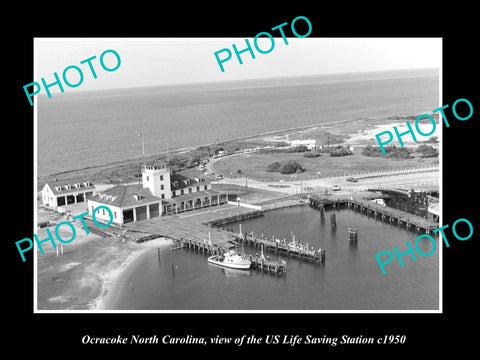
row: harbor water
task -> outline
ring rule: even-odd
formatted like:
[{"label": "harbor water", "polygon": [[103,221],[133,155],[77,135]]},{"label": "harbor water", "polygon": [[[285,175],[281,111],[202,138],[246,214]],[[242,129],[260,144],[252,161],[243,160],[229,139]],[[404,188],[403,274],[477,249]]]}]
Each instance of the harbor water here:
[{"label": "harbor water", "polygon": [[[437,250],[426,258],[415,253],[416,262],[409,253],[403,256],[404,268],[396,258],[389,264],[385,265],[386,275],[382,274],[375,257],[377,253],[388,250],[393,252],[393,246],[397,246],[400,253],[407,251],[406,240],[413,245],[419,234],[366,215],[352,209],[342,209],[336,212],[337,229],[333,232],[330,223],[330,213],[326,212],[323,222],[318,211],[306,206],[282,209],[268,212],[262,217],[242,221],[242,232],[251,232],[271,238],[273,236],[290,241],[293,233],[298,241],[326,251],[325,265],[313,264],[278,255],[279,259],[285,259],[287,263],[287,276],[277,276],[254,270],[247,271],[226,269],[207,263],[207,256],[187,249],[162,251],[159,260],[157,250],[153,249],[139,258],[129,266],[110,291],[109,309],[122,310],[439,310],[439,240],[435,238]],[[430,253],[433,245],[429,239],[422,238],[417,245],[423,253]],[[354,227],[358,229],[358,242],[350,242],[348,229]],[[242,251],[255,254],[254,247],[245,246]],[[238,224],[232,224],[225,227],[238,231]],[[274,253],[265,253],[271,260],[278,259]]]}]

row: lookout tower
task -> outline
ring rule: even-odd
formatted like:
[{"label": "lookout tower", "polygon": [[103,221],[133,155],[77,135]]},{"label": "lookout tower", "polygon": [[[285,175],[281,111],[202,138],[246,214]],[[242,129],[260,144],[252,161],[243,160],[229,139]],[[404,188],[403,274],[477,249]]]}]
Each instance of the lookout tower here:
[{"label": "lookout tower", "polygon": [[144,188],[149,188],[153,195],[159,198],[164,199],[170,199],[171,197],[170,172],[165,163],[154,163],[143,165],[142,172],[142,182]]}]

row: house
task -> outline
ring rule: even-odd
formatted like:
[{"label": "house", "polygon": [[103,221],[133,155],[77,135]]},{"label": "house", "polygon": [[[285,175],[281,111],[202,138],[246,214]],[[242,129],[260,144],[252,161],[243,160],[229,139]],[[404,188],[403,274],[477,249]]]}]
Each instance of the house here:
[{"label": "house", "polygon": [[202,191],[211,189],[211,183],[204,178],[197,177],[193,178],[189,178],[184,176],[180,174],[172,174],[170,180],[171,178],[171,196],[172,198],[186,194],[189,194]]},{"label": "house", "polygon": [[42,195],[42,201],[44,205],[51,207],[55,209],[62,206],[79,203],[87,201],[87,196],[93,195],[95,188],[94,184],[88,181],[77,180],[79,181],[60,182],[58,181],[47,181],[41,191]]},{"label": "house", "polygon": [[305,146],[310,150],[312,150],[316,148],[316,140],[314,139],[308,139],[306,140],[291,140],[290,142],[290,146],[292,147]]}]

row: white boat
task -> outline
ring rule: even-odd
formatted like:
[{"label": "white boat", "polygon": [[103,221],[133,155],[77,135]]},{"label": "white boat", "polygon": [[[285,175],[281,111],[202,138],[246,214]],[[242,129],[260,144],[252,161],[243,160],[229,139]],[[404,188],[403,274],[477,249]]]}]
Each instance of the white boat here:
[{"label": "white boat", "polygon": [[250,268],[251,262],[247,259],[243,258],[233,250],[229,250],[229,251],[222,255],[214,255],[209,257],[208,260],[209,263],[229,268],[246,270]]}]

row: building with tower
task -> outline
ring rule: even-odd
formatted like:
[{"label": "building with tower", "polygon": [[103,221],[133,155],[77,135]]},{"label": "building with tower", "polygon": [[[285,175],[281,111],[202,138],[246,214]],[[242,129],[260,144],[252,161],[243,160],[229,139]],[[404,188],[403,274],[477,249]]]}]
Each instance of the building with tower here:
[{"label": "building with tower", "polygon": [[[88,211],[91,216],[94,209],[101,205],[107,206],[112,211],[113,217],[113,223],[119,225],[153,218],[168,214],[173,214],[214,205],[226,203],[228,199],[228,194],[211,189],[211,183],[203,177],[190,178],[179,174],[173,174],[163,161],[148,164],[144,164],[142,168],[142,185],[117,185],[107,190],[88,197]],[[96,220],[108,222],[110,218],[108,211],[101,209],[95,214]]]},{"label": "building with tower", "polygon": [[170,199],[172,196],[171,192],[170,171],[167,167],[165,163],[153,163],[148,165],[144,164],[142,171],[142,183],[144,188],[148,188],[154,196],[156,196],[162,199]]}]

